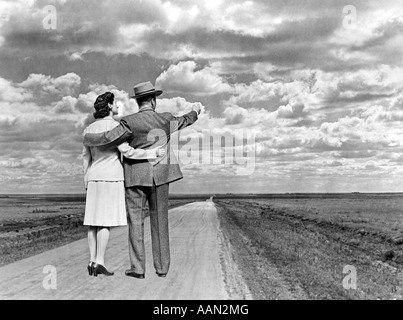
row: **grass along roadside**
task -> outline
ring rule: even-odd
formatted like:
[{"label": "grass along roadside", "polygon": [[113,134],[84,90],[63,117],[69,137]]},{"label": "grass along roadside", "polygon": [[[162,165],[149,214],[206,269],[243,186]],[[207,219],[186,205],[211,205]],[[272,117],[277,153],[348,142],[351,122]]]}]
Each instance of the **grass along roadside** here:
[{"label": "grass along roadside", "polygon": [[[290,284],[278,271],[276,266],[269,261],[262,253],[262,249],[257,242],[250,239],[242,228],[234,222],[232,215],[225,206],[216,204],[220,223],[221,233],[225,242],[230,249],[230,258],[237,267],[239,271],[237,278],[241,278],[248,288],[253,300],[285,300],[306,299],[306,296],[297,283]],[[226,281],[227,290],[234,291],[230,281]],[[225,266],[223,266],[225,278],[228,278]]]},{"label": "grass along roadside", "polygon": [[0,245],[0,266],[8,264],[64,245],[83,238],[87,235],[88,226],[83,226],[83,215],[72,215],[69,217],[65,216],[54,218],[49,218],[37,220],[23,224],[18,223],[14,225],[5,225],[9,232],[2,231],[0,235],[1,242]]},{"label": "grass along roadside", "polygon": [[[402,247],[370,234],[358,236],[356,231],[330,222],[320,222],[296,216],[292,213],[264,204],[230,200],[219,200],[215,202],[219,209],[219,215],[222,229],[227,233],[234,249],[234,256],[253,295],[258,299],[281,299],[291,297],[297,299],[402,299]],[[357,272],[357,289],[346,290],[342,285],[348,274],[343,273],[345,266],[353,266]],[[385,262],[383,252],[393,251],[394,257]],[[278,286],[275,292],[269,288]],[[269,283],[274,278],[274,285]]]}]

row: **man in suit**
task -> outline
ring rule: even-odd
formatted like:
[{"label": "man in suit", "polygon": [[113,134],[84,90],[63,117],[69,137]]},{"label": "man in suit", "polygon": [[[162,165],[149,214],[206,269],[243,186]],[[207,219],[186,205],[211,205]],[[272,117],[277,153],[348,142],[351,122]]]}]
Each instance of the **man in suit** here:
[{"label": "man in suit", "polygon": [[120,125],[113,130],[100,134],[85,134],[84,139],[84,146],[97,146],[109,144],[119,144],[126,140],[135,149],[149,149],[165,145],[171,152],[167,152],[164,158],[152,161],[124,159],[126,202],[129,230],[129,252],[131,268],[125,271],[126,275],[141,279],[145,279],[145,263],[144,228],[145,206],[147,202],[149,207],[154,265],[158,277],[166,277],[170,266],[170,257],[168,219],[168,206],[169,184],[183,178],[182,172],[174,154],[170,148],[170,135],[174,132],[187,127],[196,122],[201,111],[199,106],[189,113],[181,117],[175,117],[169,113],[155,113],[157,102],[156,97],[162,94],[162,90],[156,90],[150,82],[146,82],[134,86],[135,95],[131,97],[137,100],[139,107],[139,112],[122,118]]}]

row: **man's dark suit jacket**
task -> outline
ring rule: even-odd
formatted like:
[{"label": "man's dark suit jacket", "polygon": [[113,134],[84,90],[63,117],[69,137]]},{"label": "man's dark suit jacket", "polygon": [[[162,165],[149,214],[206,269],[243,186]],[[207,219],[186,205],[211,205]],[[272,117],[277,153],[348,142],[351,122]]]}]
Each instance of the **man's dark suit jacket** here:
[{"label": "man's dark suit jacket", "polygon": [[96,134],[86,134],[83,141],[85,146],[93,147],[111,144],[118,145],[125,141],[129,142],[130,146],[136,149],[148,149],[160,146],[166,146],[168,150],[165,157],[156,161],[124,159],[125,186],[128,188],[138,186],[146,186],[151,187],[154,183],[158,186],[176,181],[182,179],[183,177],[180,167],[176,158],[170,147],[170,135],[176,131],[186,128],[196,122],[198,118],[197,112],[193,111],[181,117],[175,117],[169,113],[158,113],[149,108],[145,108],[134,114],[122,118],[119,126],[112,130],[104,133]]}]

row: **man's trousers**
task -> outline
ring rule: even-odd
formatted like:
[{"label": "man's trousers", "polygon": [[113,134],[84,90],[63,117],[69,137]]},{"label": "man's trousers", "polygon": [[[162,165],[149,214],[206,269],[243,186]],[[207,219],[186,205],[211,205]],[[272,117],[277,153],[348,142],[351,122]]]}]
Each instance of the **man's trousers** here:
[{"label": "man's trousers", "polygon": [[163,274],[168,273],[170,262],[169,235],[168,222],[168,206],[169,184],[150,187],[134,187],[126,188],[126,207],[128,220],[129,234],[129,252],[131,265],[131,269],[136,273],[141,274],[145,274],[146,270],[146,261],[144,241],[144,222],[146,211],[146,205],[148,202],[150,217],[153,259],[156,272]]}]

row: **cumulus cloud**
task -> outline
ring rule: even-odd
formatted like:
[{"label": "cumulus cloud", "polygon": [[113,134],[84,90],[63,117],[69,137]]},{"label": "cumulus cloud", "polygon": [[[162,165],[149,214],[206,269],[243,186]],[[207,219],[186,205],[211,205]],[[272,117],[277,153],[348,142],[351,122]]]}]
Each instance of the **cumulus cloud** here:
[{"label": "cumulus cloud", "polygon": [[174,97],[176,98],[166,99],[159,99],[158,102],[157,111],[160,112],[167,112],[171,113],[176,116],[180,116],[190,112],[198,105],[201,107],[202,111],[205,111],[205,107],[199,102],[189,102],[185,99],[181,97]]},{"label": "cumulus cloud", "polygon": [[74,113],[75,106],[77,103],[77,98],[76,98],[69,96],[65,96],[67,97],[63,97],[61,101],[57,102],[57,103],[54,109],[56,113]]},{"label": "cumulus cloud", "polygon": [[221,93],[231,91],[231,86],[224,81],[212,68],[208,67],[198,70],[195,61],[182,61],[176,65],[172,65],[157,78],[157,85],[164,89],[166,92],[184,93],[188,93],[196,95],[212,95]]},{"label": "cumulus cloud", "polygon": [[246,109],[235,106],[236,107],[229,107],[224,110],[223,114],[225,118],[225,123],[229,125],[240,124],[242,124],[248,114],[248,112]]},{"label": "cumulus cloud", "polygon": [[62,97],[73,94],[79,86],[81,82],[81,77],[74,73],[68,73],[68,74],[61,76],[57,78],[52,78],[51,76],[47,76],[40,74],[31,74],[26,80],[19,84],[19,87],[35,92],[35,94],[57,96]]},{"label": "cumulus cloud", "polygon": [[306,113],[304,109],[306,107],[302,104],[294,104],[292,105],[280,106],[278,110],[278,113],[279,117],[284,118],[292,118],[290,119],[303,117],[307,114]]},{"label": "cumulus cloud", "polygon": [[8,80],[1,78],[0,79],[0,101],[9,102],[22,102],[33,98],[32,92],[30,92],[22,88]]},{"label": "cumulus cloud", "polygon": [[69,60],[72,61],[83,60],[82,55],[80,53],[76,52],[72,53],[69,57]]}]

